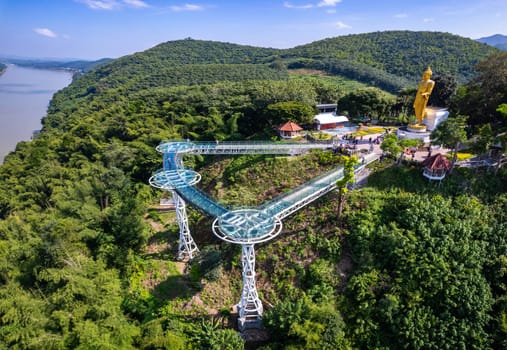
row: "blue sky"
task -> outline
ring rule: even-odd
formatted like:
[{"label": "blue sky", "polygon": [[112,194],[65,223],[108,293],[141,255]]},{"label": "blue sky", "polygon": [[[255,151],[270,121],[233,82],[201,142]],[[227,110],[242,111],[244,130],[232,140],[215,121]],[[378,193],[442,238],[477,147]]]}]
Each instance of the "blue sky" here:
[{"label": "blue sky", "polygon": [[256,1],[184,0],[180,1],[166,0],[0,0],[0,55],[40,57],[95,59],[106,57],[114,58],[145,50],[162,42],[190,37],[196,39],[211,40],[265,47],[287,48],[330,37],[351,34],[390,30],[412,30],[443,31],[475,39],[494,34],[507,34],[507,0],[431,0],[419,1],[397,0],[260,0]]}]

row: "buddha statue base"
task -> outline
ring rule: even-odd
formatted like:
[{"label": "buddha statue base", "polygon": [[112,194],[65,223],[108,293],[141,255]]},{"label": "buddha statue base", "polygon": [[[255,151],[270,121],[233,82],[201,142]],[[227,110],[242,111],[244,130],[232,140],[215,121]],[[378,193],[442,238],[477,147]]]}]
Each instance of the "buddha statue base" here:
[{"label": "buddha statue base", "polygon": [[426,132],[427,130],[427,126],[423,124],[410,124],[407,126],[407,130],[411,132]]}]

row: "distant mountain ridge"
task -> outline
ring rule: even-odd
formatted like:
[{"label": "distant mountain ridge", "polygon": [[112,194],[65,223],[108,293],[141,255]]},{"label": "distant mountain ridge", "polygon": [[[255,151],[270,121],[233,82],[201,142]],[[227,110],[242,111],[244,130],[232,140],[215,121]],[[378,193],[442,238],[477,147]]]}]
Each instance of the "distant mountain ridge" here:
[{"label": "distant mountain ridge", "polygon": [[477,41],[493,46],[502,50],[507,51],[507,35],[497,34],[494,35],[477,39]]},{"label": "distant mountain ridge", "polygon": [[98,65],[113,60],[109,58],[105,58],[93,61],[83,60],[66,60],[44,59],[13,58],[0,58],[0,61],[3,62],[13,64],[20,66],[41,69],[61,69],[70,70],[83,73],[88,71],[92,68]]}]

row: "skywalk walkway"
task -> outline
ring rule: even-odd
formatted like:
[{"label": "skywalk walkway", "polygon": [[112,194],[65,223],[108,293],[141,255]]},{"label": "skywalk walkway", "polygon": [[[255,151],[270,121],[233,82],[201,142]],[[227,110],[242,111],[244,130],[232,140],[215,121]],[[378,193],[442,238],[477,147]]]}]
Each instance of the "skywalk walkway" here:
[{"label": "skywalk walkway", "polygon": [[[337,181],[342,179],[344,175],[343,167],[339,167],[328,172],[313,179],[299,187],[277,197],[259,207],[260,210],[268,214],[282,219],[288,216],[314,200],[335,189]],[[363,169],[368,164],[379,159],[379,155],[371,153],[365,156],[360,164],[356,167],[354,172],[357,173]]]},{"label": "skywalk walkway", "polygon": [[[246,210],[232,208],[218,202],[194,186],[200,179],[200,175],[193,170],[184,168],[183,163],[183,156],[193,154],[224,155],[257,154],[282,154],[293,155],[305,153],[312,149],[326,149],[334,147],[332,143],[244,142],[191,142],[179,141],[165,143],[158,146],[157,150],[164,153],[164,168],[158,172],[150,179],[150,183],[156,187],[176,191],[184,200],[212,216],[218,218],[214,225],[214,232],[222,239],[235,242],[248,242],[255,243],[271,239],[275,235],[281,230],[281,220],[313,201],[336,188],[336,182],[344,177],[342,166],[315,178],[301,186],[277,197],[259,207]],[[378,159],[378,154],[368,154],[362,158],[362,162],[356,168],[356,173],[373,161]]]},{"label": "skywalk walkway", "polygon": [[[242,245],[242,252],[243,288],[240,301],[237,305],[239,313],[238,322],[240,330],[259,327],[263,309],[256,287],[255,276],[255,243],[268,241],[279,234],[282,228],[282,219],[290,215],[304,206],[336,188],[336,182],[344,177],[344,167],[339,167],[319,176],[300,186],[256,208],[231,208],[216,201],[194,186],[201,180],[200,174],[183,166],[183,155],[194,154],[222,155],[257,154],[281,154],[294,155],[303,153],[313,149],[321,149],[332,148],[334,144],[324,143],[224,142],[191,142],[180,141],[161,144],[157,148],[163,155],[164,167],[149,179],[152,186],[172,191],[180,233],[178,252],[179,257],[192,259],[198,250],[189,230],[185,206],[186,201],[215,218],[212,227],[214,234],[222,240]],[[361,158],[360,164],[356,167],[355,172],[359,172],[369,163],[379,158],[379,154],[371,153]]]}]

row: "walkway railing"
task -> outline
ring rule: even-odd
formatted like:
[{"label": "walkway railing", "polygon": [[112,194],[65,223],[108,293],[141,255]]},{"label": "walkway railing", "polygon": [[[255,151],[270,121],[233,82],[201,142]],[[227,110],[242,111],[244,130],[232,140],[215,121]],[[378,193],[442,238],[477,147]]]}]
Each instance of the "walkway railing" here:
[{"label": "walkway railing", "polygon": [[167,153],[175,152],[187,154],[212,154],[216,155],[223,154],[300,154],[312,149],[324,149],[333,147],[333,142],[319,143],[274,142],[262,141],[239,141],[199,142],[189,142],[180,141],[176,142],[169,142],[161,144],[157,148],[160,152]]},{"label": "walkway railing", "polygon": [[[165,154],[166,161],[164,171],[168,173],[168,177],[160,176],[158,172],[153,178],[153,185],[157,187],[172,187],[184,199],[213,217],[220,217],[239,208],[230,208],[196,188],[187,184],[173,180],[173,172],[182,170],[181,156],[185,154],[299,154],[312,149],[320,149],[331,148],[333,144],[292,143],[284,142],[278,143],[266,142],[191,142],[177,141],[162,144],[156,148]],[[281,220],[304,206],[336,188],[336,182],[344,177],[343,168],[339,167],[319,176],[304,184],[267,202],[255,209],[263,215]],[[357,173],[368,164],[378,159],[379,155],[371,153],[362,157],[355,171]],[[157,185],[157,181],[162,182]],[[169,182],[164,185],[164,181]],[[181,183],[180,187],[176,186]]]},{"label": "walkway railing", "polygon": [[[344,175],[343,167],[339,167],[321,175],[316,177],[303,185],[288,192],[283,194],[260,206],[259,209],[264,212],[282,219],[290,215],[304,206],[336,188],[336,182],[342,179]],[[368,164],[379,159],[379,155],[371,153],[365,156],[356,167],[354,172],[357,173],[363,169]]]}]

